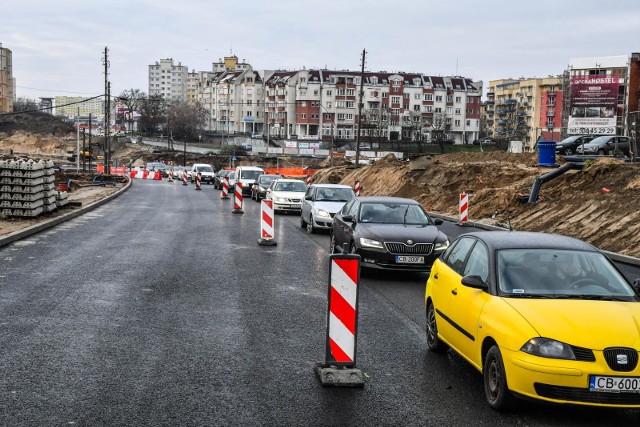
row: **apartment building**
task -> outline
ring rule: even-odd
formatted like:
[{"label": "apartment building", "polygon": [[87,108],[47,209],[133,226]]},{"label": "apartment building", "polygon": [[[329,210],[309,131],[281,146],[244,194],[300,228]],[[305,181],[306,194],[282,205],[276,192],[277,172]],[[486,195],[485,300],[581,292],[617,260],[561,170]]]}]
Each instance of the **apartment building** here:
[{"label": "apartment building", "polygon": [[83,97],[79,97],[57,96],[54,103],[55,115],[60,115],[69,118],[77,118],[79,113],[80,117],[88,117],[90,113],[94,117],[98,117],[102,118],[105,114],[104,99],[103,97],[87,100]]},{"label": "apartment building", "polygon": [[13,108],[15,96],[15,80],[12,73],[12,51],[7,48],[3,48],[0,42],[0,113],[4,113],[13,112]]},{"label": "apartment building", "polygon": [[177,102],[186,102],[188,98],[187,92],[189,77],[188,67],[180,64],[175,65],[173,59],[161,59],[154,64],[149,66],[149,85],[148,92],[149,96],[161,96],[167,101],[172,103]]},{"label": "apartment building", "polygon": [[545,78],[504,79],[489,81],[484,119],[488,136],[499,139],[516,140],[523,141],[525,147],[532,147],[538,139],[551,140],[557,140],[561,139],[564,90],[564,76],[550,76]]},{"label": "apartment building", "polygon": [[[246,61],[230,56],[213,63],[211,71],[190,72],[186,78],[188,90],[185,99],[199,103],[210,113],[206,130],[226,134],[241,133],[260,133],[276,138],[295,138],[303,140],[355,140],[359,121],[362,135],[372,142],[403,140],[430,140],[436,130],[443,132],[448,140],[461,144],[468,143],[479,137],[482,83],[461,77],[429,76],[417,73],[368,72],[364,74],[362,100],[359,93],[360,72],[307,69],[289,71],[255,70]],[[156,94],[150,85],[162,87],[162,66],[166,70],[173,66],[172,60],[162,60],[149,70],[150,95]],[[358,102],[362,102],[362,121],[358,117]]]}]

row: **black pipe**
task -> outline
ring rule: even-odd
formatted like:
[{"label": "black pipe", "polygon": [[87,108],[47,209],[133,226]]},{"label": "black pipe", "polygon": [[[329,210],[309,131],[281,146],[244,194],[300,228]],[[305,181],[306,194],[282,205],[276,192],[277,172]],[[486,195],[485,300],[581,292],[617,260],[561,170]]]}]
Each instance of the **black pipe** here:
[{"label": "black pipe", "polygon": [[581,169],[583,165],[569,162],[562,166],[550,172],[539,177],[535,178],[528,201],[528,203],[535,203],[538,199],[541,186],[545,183],[563,174],[569,170],[574,169]]}]

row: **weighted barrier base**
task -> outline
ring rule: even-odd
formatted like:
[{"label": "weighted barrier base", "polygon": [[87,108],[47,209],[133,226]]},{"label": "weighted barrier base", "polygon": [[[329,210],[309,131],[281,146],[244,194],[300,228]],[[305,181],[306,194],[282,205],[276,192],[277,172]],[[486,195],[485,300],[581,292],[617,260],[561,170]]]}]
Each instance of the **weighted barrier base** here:
[{"label": "weighted barrier base", "polygon": [[244,212],[241,208],[239,209],[234,209],[233,208],[232,213],[240,214],[243,214]]},{"label": "weighted barrier base", "polygon": [[267,239],[261,238],[257,240],[258,245],[267,246],[276,246],[277,244],[277,242],[276,241],[272,239]]},{"label": "weighted barrier base", "polygon": [[360,388],[364,387],[364,379],[361,370],[354,368],[341,368],[334,366],[317,363],[315,367],[315,372],[322,385],[326,387],[356,387]]}]

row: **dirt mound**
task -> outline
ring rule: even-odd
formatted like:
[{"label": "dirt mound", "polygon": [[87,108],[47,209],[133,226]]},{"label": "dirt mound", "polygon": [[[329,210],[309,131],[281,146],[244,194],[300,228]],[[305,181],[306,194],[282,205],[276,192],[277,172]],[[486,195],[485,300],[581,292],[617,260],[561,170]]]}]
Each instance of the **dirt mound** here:
[{"label": "dirt mound", "polygon": [[408,161],[395,159],[392,155],[361,168],[339,166],[318,171],[312,178],[313,182],[327,182],[353,185],[357,179],[361,181],[362,195],[389,195],[412,198],[420,202],[428,210],[454,216],[458,215],[459,193],[469,193],[469,214],[471,220],[512,225],[514,229],[552,232],[578,237],[606,250],[640,257],[640,217],[636,208],[640,203],[640,164],[623,162],[613,159],[603,159],[587,164],[583,170],[572,170],[542,185],[539,202],[523,205],[520,200],[529,196],[535,178],[548,173],[552,169],[537,167],[538,158],[536,153],[523,154],[492,152],[488,153],[459,153],[415,158]]},{"label": "dirt mound", "polygon": [[34,112],[28,113],[12,114],[0,116],[0,133],[12,134],[19,131],[42,135],[65,136],[74,132],[74,125],[66,122],[60,118],[44,113]]}]

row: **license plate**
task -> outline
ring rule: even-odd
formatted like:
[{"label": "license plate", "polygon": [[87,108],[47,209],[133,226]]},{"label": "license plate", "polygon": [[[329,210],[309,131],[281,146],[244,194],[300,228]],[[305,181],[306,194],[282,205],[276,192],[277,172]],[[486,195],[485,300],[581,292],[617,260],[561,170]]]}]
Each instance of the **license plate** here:
[{"label": "license plate", "polygon": [[620,393],[640,393],[640,377],[621,377],[599,376],[590,376],[589,387],[590,391]]},{"label": "license plate", "polygon": [[424,264],[424,256],[396,256],[396,263],[413,264]]}]

